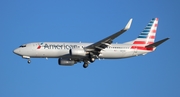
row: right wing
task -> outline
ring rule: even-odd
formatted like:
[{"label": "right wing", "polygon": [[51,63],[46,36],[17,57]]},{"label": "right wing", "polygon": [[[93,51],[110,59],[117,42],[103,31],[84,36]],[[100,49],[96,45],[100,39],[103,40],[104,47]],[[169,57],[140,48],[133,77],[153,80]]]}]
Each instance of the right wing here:
[{"label": "right wing", "polygon": [[85,50],[86,51],[93,52],[97,54],[99,54],[100,51],[104,49],[113,42],[113,40],[117,37],[122,34],[130,28],[132,21],[132,19],[130,19],[126,26],[124,26],[126,27],[121,30],[117,32],[116,33],[109,36],[99,41],[84,48]]}]

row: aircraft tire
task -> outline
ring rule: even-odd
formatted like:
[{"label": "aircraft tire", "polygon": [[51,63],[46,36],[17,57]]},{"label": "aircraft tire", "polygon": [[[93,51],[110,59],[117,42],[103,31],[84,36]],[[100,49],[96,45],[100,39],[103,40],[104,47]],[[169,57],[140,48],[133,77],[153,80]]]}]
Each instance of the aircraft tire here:
[{"label": "aircraft tire", "polygon": [[87,68],[88,66],[87,62],[86,64],[85,62],[83,65],[84,68]]},{"label": "aircraft tire", "polygon": [[29,65],[31,62],[30,60],[27,61]]},{"label": "aircraft tire", "polygon": [[93,63],[95,60],[95,58],[90,58],[90,62]]}]

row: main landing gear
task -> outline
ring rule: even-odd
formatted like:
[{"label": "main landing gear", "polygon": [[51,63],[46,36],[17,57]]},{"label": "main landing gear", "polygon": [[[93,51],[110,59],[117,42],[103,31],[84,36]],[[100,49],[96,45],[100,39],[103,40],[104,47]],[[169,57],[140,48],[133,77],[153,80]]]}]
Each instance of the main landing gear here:
[{"label": "main landing gear", "polygon": [[95,60],[95,58],[91,58],[88,60],[84,61],[83,67],[86,68],[87,68],[89,64],[94,62]]},{"label": "main landing gear", "polygon": [[93,63],[95,60],[95,58],[90,58],[90,62]]},{"label": "main landing gear", "polygon": [[83,66],[85,68],[89,67],[88,66],[88,63],[84,63]]}]

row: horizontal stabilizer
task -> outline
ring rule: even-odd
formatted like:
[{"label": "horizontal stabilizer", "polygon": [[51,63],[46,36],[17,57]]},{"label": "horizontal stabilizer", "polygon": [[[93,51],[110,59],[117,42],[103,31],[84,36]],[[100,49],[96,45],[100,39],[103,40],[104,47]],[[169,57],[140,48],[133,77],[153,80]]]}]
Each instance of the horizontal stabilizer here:
[{"label": "horizontal stabilizer", "polygon": [[166,38],[164,39],[163,39],[152,44],[146,46],[146,48],[152,48],[153,46],[153,48],[158,46],[169,39],[170,38]]}]

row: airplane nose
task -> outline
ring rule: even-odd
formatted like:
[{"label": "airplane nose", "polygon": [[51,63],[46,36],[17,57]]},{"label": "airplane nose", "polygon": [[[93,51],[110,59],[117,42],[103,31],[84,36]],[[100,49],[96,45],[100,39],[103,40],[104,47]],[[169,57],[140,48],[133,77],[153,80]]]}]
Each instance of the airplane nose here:
[{"label": "airplane nose", "polygon": [[18,54],[19,52],[18,48],[17,50],[16,48],[13,52],[13,53]]}]

